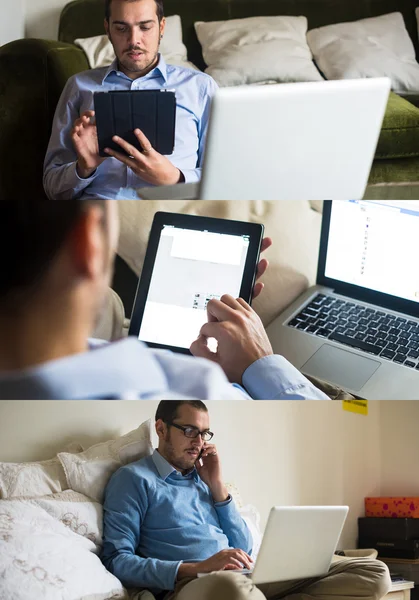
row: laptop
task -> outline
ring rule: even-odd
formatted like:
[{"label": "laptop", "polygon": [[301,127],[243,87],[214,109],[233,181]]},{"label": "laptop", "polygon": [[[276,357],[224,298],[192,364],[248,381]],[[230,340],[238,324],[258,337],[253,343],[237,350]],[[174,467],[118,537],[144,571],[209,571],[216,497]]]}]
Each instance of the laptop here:
[{"label": "laptop", "polygon": [[419,267],[417,263],[417,243],[419,239],[419,200],[357,201],[324,201],[316,286],[310,288],[268,326],[267,331],[275,353],[282,354],[302,372],[340,386],[355,395],[367,399],[419,399]]},{"label": "laptop", "polygon": [[259,551],[252,571],[241,571],[248,575],[255,584],[262,584],[298,580],[325,575],[329,570],[343,527],[348,511],[348,506],[276,506],[271,509]]},{"label": "laptop", "polygon": [[390,91],[390,80],[386,78],[365,79],[233,87],[219,89],[213,100],[201,182],[197,184],[179,184],[172,186],[141,188],[136,191],[142,199],[273,200],[348,198],[361,199],[364,195]]}]

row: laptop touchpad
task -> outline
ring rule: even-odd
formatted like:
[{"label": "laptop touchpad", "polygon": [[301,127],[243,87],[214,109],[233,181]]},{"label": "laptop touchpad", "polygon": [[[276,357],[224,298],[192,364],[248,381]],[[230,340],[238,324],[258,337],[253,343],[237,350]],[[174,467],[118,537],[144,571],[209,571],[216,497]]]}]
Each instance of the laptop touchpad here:
[{"label": "laptop touchpad", "polygon": [[365,357],[360,356],[350,351],[337,348],[328,344],[324,344],[320,348],[303,366],[300,370],[305,374],[320,378],[340,386],[345,389],[351,389],[355,391],[359,391],[371,377],[381,364],[379,361]]}]

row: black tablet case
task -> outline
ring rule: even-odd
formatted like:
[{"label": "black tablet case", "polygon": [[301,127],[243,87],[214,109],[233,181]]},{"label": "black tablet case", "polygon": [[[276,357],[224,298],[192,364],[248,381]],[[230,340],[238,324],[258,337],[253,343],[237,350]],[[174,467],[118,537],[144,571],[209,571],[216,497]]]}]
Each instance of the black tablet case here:
[{"label": "black tablet case", "polygon": [[107,147],[125,154],[124,150],[112,140],[113,135],[118,135],[141,151],[143,150],[134,133],[134,129],[139,128],[146,136],[154,149],[161,154],[168,155],[173,154],[175,139],[176,100],[174,91],[158,90],[129,90],[121,91],[98,92],[94,94],[94,104],[100,156],[110,156],[102,151]]}]

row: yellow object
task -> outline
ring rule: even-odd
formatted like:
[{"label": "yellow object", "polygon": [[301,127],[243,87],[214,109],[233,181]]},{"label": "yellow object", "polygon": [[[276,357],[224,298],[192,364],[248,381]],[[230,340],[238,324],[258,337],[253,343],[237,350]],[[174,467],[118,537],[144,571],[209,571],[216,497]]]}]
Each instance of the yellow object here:
[{"label": "yellow object", "polygon": [[343,400],[343,409],[347,411],[367,416],[368,414],[368,400]]}]

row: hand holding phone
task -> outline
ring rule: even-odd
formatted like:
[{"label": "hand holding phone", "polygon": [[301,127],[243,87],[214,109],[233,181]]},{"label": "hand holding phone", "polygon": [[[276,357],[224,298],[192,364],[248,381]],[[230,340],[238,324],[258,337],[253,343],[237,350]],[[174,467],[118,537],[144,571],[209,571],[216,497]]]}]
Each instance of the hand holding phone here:
[{"label": "hand holding phone", "polygon": [[216,448],[214,444],[207,444],[205,443],[201,450],[196,462],[195,467],[200,477],[208,486],[215,502],[221,502],[227,500],[229,495],[222,478],[220,459]]}]

